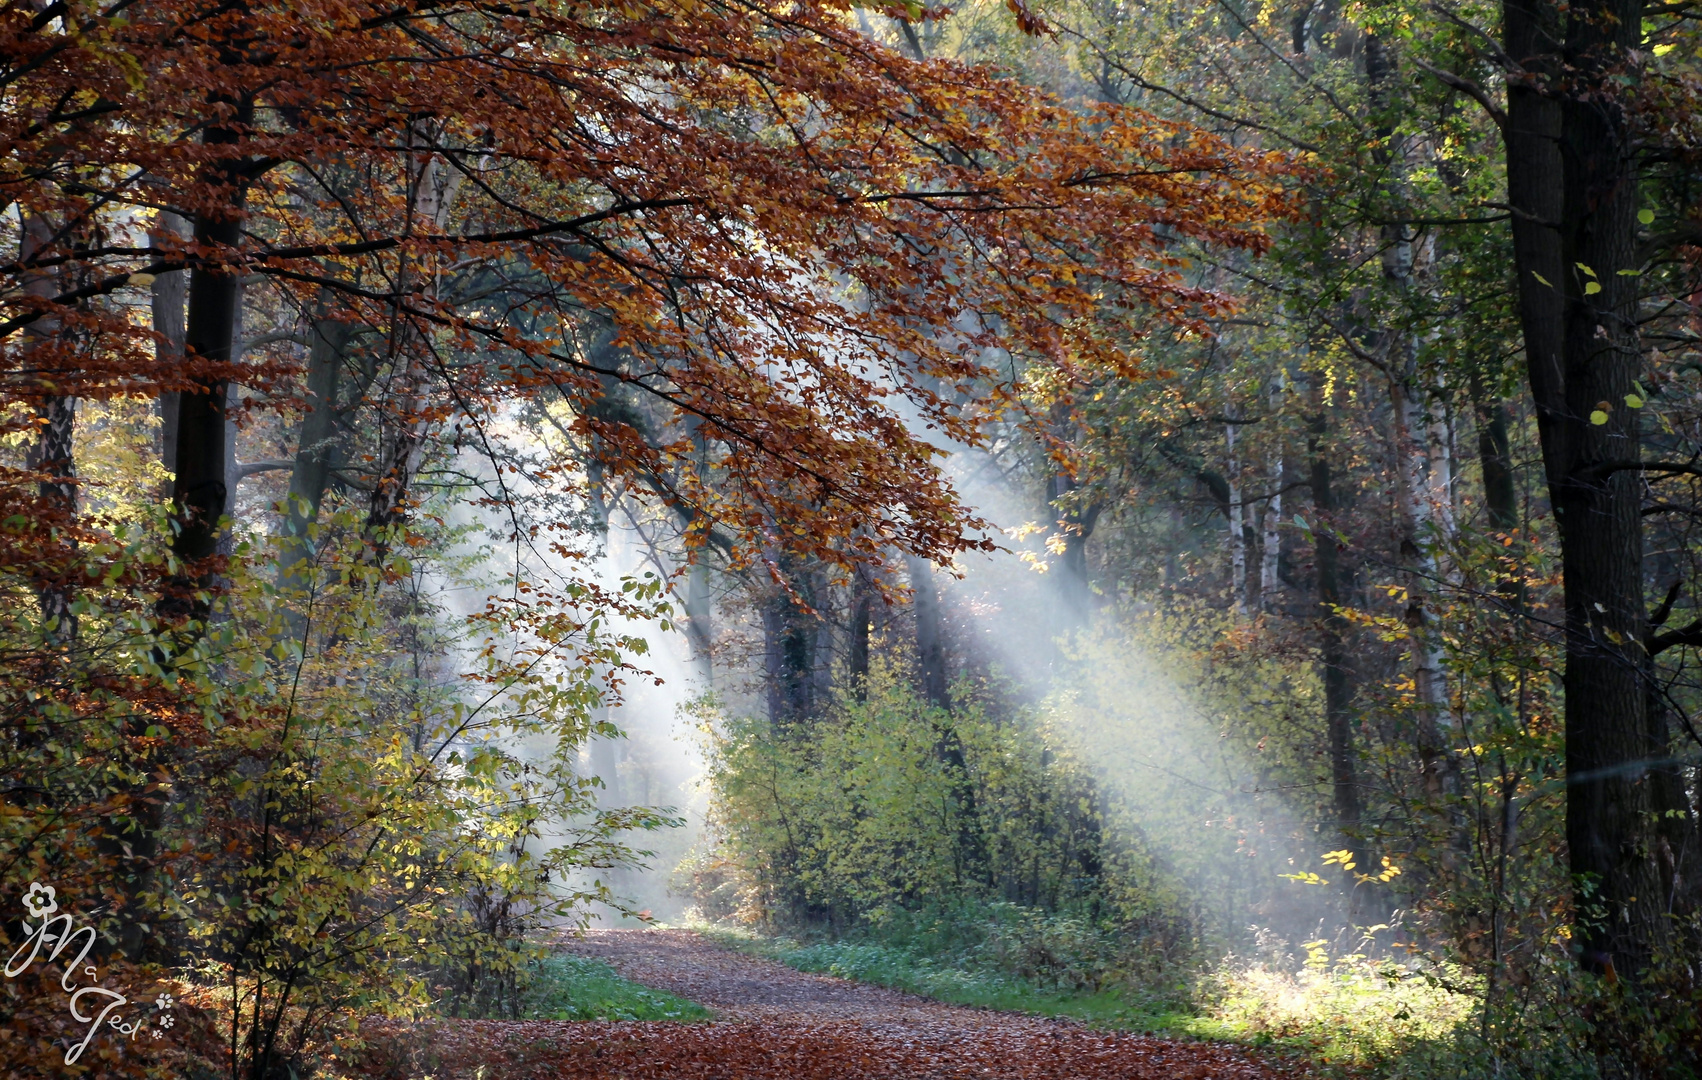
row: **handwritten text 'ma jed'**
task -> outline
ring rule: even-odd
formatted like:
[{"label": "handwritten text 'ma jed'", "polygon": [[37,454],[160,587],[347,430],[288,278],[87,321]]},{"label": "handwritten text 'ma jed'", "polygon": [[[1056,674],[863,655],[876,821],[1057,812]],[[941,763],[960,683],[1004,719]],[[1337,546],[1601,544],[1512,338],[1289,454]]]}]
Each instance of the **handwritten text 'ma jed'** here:
[{"label": "handwritten text 'ma jed'", "polygon": [[[76,940],[86,937],[76,959],[66,966],[60,987],[68,994],[70,1014],[79,1023],[89,1025],[83,1041],[68,1049],[64,1060],[67,1065],[75,1064],[102,1025],[106,1023],[127,1037],[132,1037],[144,1022],[140,1020],[125,1025],[121,1016],[107,1017],[116,1009],[128,1003],[124,994],[96,985],[76,987],[73,981],[79,969],[91,979],[99,977],[95,966],[81,967],[97,940],[96,932],[90,927],[75,928],[68,911],[46,919],[34,930],[27,921],[22,924],[28,936],[14,953],[3,971],[8,978],[16,977],[36,961],[44,945],[52,942],[52,950],[43,958],[46,963],[54,962]],[[49,915],[58,908],[51,888],[32,883],[30,894],[25,901],[31,915],[38,917]],[[88,1017],[83,1014],[82,1001],[87,996],[107,1001],[98,1013]]]}]

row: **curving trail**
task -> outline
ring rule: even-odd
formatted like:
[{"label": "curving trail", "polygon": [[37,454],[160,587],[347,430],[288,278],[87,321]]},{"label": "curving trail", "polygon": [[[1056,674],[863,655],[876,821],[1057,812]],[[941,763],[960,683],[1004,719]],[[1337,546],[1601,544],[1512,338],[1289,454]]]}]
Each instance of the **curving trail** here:
[{"label": "curving trail", "polygon": [[493,1080],[1039,1080],[1268,1080],[1291,1075],[1232,1047],[1094,1031],[1072,1022],[1032,1018],[942,1004],[894,991],[796,971],[773,962],[729,952],[686,930],[601,930],[562,940],[563,950],[604,960],[629,979],[685,997],[716,1011],[710,1023],[575,1023],[556,1021],[447,1021],[391,1030],[385,1025],[363,1025],[363,1033],[378,1045],[413,1047],[407,1062],[373,1068],[371,1075]]}]

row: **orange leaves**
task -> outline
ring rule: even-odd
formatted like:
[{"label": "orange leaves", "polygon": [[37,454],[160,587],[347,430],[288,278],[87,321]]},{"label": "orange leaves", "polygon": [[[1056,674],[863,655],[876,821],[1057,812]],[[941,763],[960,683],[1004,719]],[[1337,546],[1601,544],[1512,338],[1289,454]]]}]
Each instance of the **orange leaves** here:
[{"label": "orange leaves", "polygon": [[[494,10],[459,0],[416,11],[369,2],[259,2],[207,11],[192,0],[139,0],[118,20],[89,19],[80,46],[14,11],[0,27],[0,61],[13,76],[0,129],[0,190],[54,221],[98,204],[110,243],[55,246],[9,269],[13,282],[55,268],[51,301],[13,287],[0,294],[0,348],[42,317],[81,318],[95,328],[61,364],[79,394],[174,386],[207,376],[196,359],[156,365],[116,298],[134,298],[137,281],[184,266],[234,266],[297,311],[324,301],[430,373],[438,400],[414,410],[429,421],[537,395],[560,395],[589,416],[619,387],[645,402],[647,423],[605,414],[593,425],[603,468],[717,523],[735,544],[760,546],[774,520],[798,522],[812,555],[844,560],[859,527],[933,559],[969,544],[977,523],[957,513],[925,433],[972,445],[1012,379],[1011,362],[1131,375],[1130,344],[1154,325],[1223,311],[1225,299],[1185,283],[1175,267],[1178,243],[1265,248],[1261,222],[1291,209],[1281,182],[1289,164],[1126,108],[1080,111],[970,65],[907,59],[849,31],[843,0],[747,5],[719,1],[547,3]],[[247,187],[245,237],[237,250],[201,241],[150,251],[136,224],[160,205],[202,222],[229,216],[232,177]],[[230,140],[211,147],[189,136],[212,123]],[[267,374],[247,363],[230,373],[251,386]],[[1012,0],[1026,30],[1043,32],[1042,20]],[[588,350],[583,328],[599,320],[607,332]],[[427,174],[453,185],[421,191]]]}]

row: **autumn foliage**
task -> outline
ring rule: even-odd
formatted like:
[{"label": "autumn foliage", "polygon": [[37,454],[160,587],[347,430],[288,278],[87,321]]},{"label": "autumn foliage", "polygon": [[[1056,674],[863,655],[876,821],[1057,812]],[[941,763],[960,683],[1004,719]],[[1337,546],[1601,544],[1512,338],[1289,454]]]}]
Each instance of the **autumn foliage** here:
[{"label": "autumn foliage", "polygon": [[[611,487],[669,506],[690,539],[783,580],[788,557],[880,565],[901,551],[938,559],[984,540],[939,470],[938,435],[972,445],[1013,396],[1017,368],[1140,375],[1140,341],[1155,317],[1186,332],[1227,301],[1183,280],[1178,241],[1263,251],[1262,223],[1289,210],[1285,161],[1125,107],[1076,109],[972,65],[904,58],[861,35],[844,3],[310,3],[74,0],[0,9],[0,188],[19,227],[0,290],[6,459],[0,465],[6,785],[0,898],[8,908],[32,879],[103,905],[104,957],[158,972],[228,981],[230,1066],[269,1076],[345,1011],[422,1000],[441,973],[502,970],[505,920],[572,908],[540,899],[551,872],[620,862],[612,831],[657,820],[600,816],[564,758],[543,769],[500,750],[494,732],[548,734],[569,749],[600,729],[593,713],[638,644],[604,628],[609,615],[664,616],[657,581],[614,594],[580,580],[526,583],[460,630],[474,668],[432,682],[385,665],[434,618],[408,590],[414,559],[448,558],[448,497],[419,478],[463,448],[492,454],[503,418],[551,406],[577,457],[537,467],[526,480],[586,500]],[[240,540],[219,524],[249,466],[234,462],[229,422],[241,413],[293,429],[290,499]],[[136,402],[157,398],[166,469],[118,474],[77,458],[79,415],[138,456],[151,439]],[[579,560],[578,523],[548,516],[514,524],[514,536]],[[526,849],[540,821],[593,819],[551,862]],[[470,502],[516,509],[501,464]]]},{"label": "autumn foliage", "polygon": [[[1219,301],[1183,284],[1165,250],[1175,237],[1260,248],[1259,223],[1285,207],[1279,190],[1234,179],[1275,162],[1124,108],[1083,115],[971,67],[900,58],[854,34],[840,5],[200,5],[142,4],[9,13],[10,96],[6,190],[22,213],[56,223],[53,246],[13,265],[4,332],[56,318],[82,328],[32,352],[58,378],[18,392],[96,395],[187,387],[258,366],[151,362],[151,336],[121,310],[131,277],[189,269],[260,277],[307,310],[322,289],[337,312],[381,332],[435,388],[411,406],[429,424],[512,394],[557,390],[584,405],[611,379],[639,388],[722,447],[716,491],[687,464],[679,436],[648,446],[616,420],[586,418],[612,468],[660,477],[709,521],[757,539],[784,515],[803,547],[831,547],[855,527],[930,554],[948,551],[962,531],[927,450],[886,404],[902,394],[946,433],[972,441],[976,416],[962,401],[998,379],[1003,354],[1138,371],[1128,346],[1153,309],[1184,318]],[[204,223],[193,239],[149,247],[142,235],[153,207]],[[619,364],[586,355],[575,332],[590,313],[610,324]],[[239,222],[240,240],[216,242],[210,224]]]}]

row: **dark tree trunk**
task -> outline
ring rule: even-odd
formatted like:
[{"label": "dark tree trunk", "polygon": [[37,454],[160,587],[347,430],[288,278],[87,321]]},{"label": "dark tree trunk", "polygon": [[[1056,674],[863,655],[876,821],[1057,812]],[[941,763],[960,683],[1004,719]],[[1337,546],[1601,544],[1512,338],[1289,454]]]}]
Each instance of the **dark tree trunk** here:
[{"label": "dark tree trunk", "polygon": [[797,595],[793,596],[777,586],[763,608],[766,697],[770,722],[777,728],[785,728],[812,720],[818,705],[818,662],[819,616],[812,610],[817,604],[814,574],[810,568],[800,572],[793,569],[791,559],[782,556],[781,567]]},{"label": "dark tree trunk", "polygon": [[1484,489],[1486,514],[1491,528],[1503,533],[1510,533],[1519,526],[1519,509],[1510,446],[1510,410],[1505,402],[1488,398],[1479,380],[1474,377],[1472,386],[1477,422],[1478,449]]},{"label": "dark tree trunk", "polygon": [[[150,287],[153,330],[161,336],[154,355],[163,375],[175,376],[184,355],[186,337],[185,308],[187,296],[187,272],[179,270],[159,274]],[[180,398],[178,390],[161,391],[158,403],[161,424],[160,463],[168,473],[175,472]],[[189,234],[189,224],[182,217],[169,211],[161,211],[152,230],[152,247],[176,249]]]},{"label": "dark tree trunk", "polygon": [[943,618],[932,566],[927,560],[911,556],[906,559],[912,589],[920,683],[923,694],[929,703],[944,708],[950,707],[949,684],[946,661]]},{"label": "dark tree trunk", "polygon": [[[28,455],[28,467],[42,475],[38,488],[42,506],[50,521],[63,525],[73,522],[77,507],[77,488],[74,472],[74,439],[76,398],[56,395],[43,400],[36,412],[37,438]],[[74,591],[70,580],[43,581],[38,597],[43,622],[51,636],[59,642],[69,642],[77,636],[77,619],[72,610]],[[76,541],[67,539],[60,542],[67,556],[76,552]]]},{"label": "dark tree trunk", "polygon": [[340,376],[354,328],[351,324],[324,317],[332,298],[322,296],[311,329],[305,400],[307,411],[302,420],[292,471],[284,526],[285,540],[280,565],[279,582],[295,582],[294,567],[311,555],[310,528],[317,520],[332,474],[339,464],[338,414],[337,410]]},{"label": "dark tree trunk", "polygon": [[1312,419],[1308,448],[1314,516],[1316,594],[1319,612],[1319,644],[1336,829],[1360,866],[1369,866],[1361,825],[1362,805],[1358,782],[1353,728],[1351,673],[1346,645],[1349,626],[1340,609],[1342,604],[1341,571],[1338,547],[1334,534],[1335,501],[1324,412]]},{"label": "dark tree trunk", "polygon": [[[185,562],[201,561],[217,552],[217,523],[228,507],[226,403],[229,379],[216,375],[200,381],[181,395],[176,436],[176,477],[173,491],[180,527],[172,549]],[[240,291],[238,275],[219,266],[194,269],[190,278],[185,341],[188,356],[224,366],[231,361]],[[240,223],[233,214],[229,221],[205,219],[196,224],[196,241],[235,250],[240,240]]]},{"label": "dark tree trunk", "polygon": [[[178,628],[176,642],[163,641],[155,656],[164,667],[202,633],[211,610],[209,595],[218,582],[204,562],[218,552],[218,525],[228,506],[227,398],[230,379],[217,369],[204,375],[180,395],[175,426],[175,476],[172,492],[177,529],[171,548],[187,572],[173,580],[155,608],[167,622],[190,621]],[[167,791],[150,781],[135,792],[122,834],[107,838],[119,850],[120,946],[128,957],[142,959],[150,943],[143,898],[149,888]],[[230,363],[239,314],[240,280],[234,268],[217,265],[197,267],[189,276],[184,356],[222,367]],[[228,187],[231,203],[223,212],[198,217],[193,234],[197,243],[232,255],[239,249],[246,177],[244,162],[228,161],[210,165],[208,179]],[[210,128],[203,141],[214,145],[234,141],[228,129]],[[244,106],[236,111],[239,122],[251,122],[252,110]],[[132,727],[131,736],[142,735],[143,716]],[[140,761],[137,766],[152,774],[154,764]]]},{"label": "dark tree trunk", "polygon": [[1639,42],[1641,6],[1628,0],[1601,0],[1569,9],[1562,46],[1559,13],[1547,0],[1504,0],[1507,52],[1530,73],[1529,81],[1510,80],[1506,131],[1509,191],[1522,326],[1548,484],[1560,534],[1565,601],[1566,673],[1567,840],[1579,907],[1574,942],[1587,969],[1635,978],[1665,936],[1665,894],[1653,855],[1651,762],[1666,751],[1652,737],[1642,646],[1646,629],[1638,473],[1610,466],[1639,458],[1638,413],[1624,405],[1640,371],[1633,279],[1618,272],[1635,269],[1637,174],[1630,125],[1621,105],[1622,92],[1607,76]]},{"label": "dark tree trunk", "polygon": [[[26,455],[27,468],[39,474],[38,490],[43,518],[40,524],[54,530],[56,545],[69,571],[77,548],[70,529],[77,505],[74,460],[75,399],[54,392],[54,369],[71,359],[64,354],[71,345],[63,319],[52,317],[39,320],[24,329],[26,368],[40,372],[43,393],[35,408],[36,436]],[[62,578],[41,580],[36,591],[43,623],[52,639],[67,643],[77,636],[77,624],[71,609],[73,594],[70,582]],[[24,214],[19,256],[24,260],[49,257],[54,228],[39,215]],[[60,275],[49,269],[26,274],[25,293],[45,302],[62,290]]]},{"label": "dark tree trunk", "polygon": [[851,692],[857,701],[866,701],[870,659],[870,649],[873,615],[873,588],[863,571],[859,570],[853,580],[850,610],[848,676]]}]

